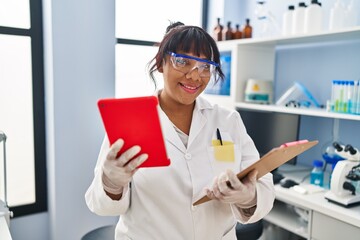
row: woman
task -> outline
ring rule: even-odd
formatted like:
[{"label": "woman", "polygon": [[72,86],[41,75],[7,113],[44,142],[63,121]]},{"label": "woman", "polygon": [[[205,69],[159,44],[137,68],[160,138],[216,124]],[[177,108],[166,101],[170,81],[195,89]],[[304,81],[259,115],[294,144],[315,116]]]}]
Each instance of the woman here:
[{"label": "woman", "polygon": [[[235,230],[236,222],[247,223],[256,222],[262,218],[271,210],[274,199],[274,191],[271,173],[257,180],[255,171],[251,172],[242,182],[234,175],[260,158],[252,140],[248,135],[238,112],[230,111],[208,102],[199,95],[203,92],[212,76],[217,80],[224,78],[220,64],[220,54],[215,42],[207,32],[198,27],[176,23],[169,26],[150,67],[150,76],[155,82],[154,73],[159,72],[163,74],[164,88],[157,92],[160,107],[159,110],[166,146],[171,163],[169,167],[135,169],[148,158],[146,153],[135,157],[140,150],[139,146],[133,146],[116,159],[116,155],[125,142],[121,138],[110,147],[106,137],[100,152],[93,181],[86,194],[86,201],[90,210],[100,215],[121,215],[116,230],[116,239],[157,239],[187,240],[192,239],[236,239]],[[205,194],[212,200],[196,206],[192,204]]]}]

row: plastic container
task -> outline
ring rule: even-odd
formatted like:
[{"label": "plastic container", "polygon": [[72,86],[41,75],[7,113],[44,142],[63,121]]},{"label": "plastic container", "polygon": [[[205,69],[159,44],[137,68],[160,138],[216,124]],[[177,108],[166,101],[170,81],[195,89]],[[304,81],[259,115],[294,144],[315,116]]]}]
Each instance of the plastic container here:
[{"label": "plastic container", "polygon": [[331,7],[330,13],[329,26],[329,30],[333,30],[342,29],[345,25],[345,9],[341,3],[341,1],[339,0],[337,0],[332,8]]},{"label": "plastic container", "polygon": [[355,90],[354,91],[353,100],[354,104],[353,105],[353,109],[352,113],[355,114],[360,114],[360,80],[358,80],[354,85]]},{"label": "plastic container", "polygon": [[308,100],[316,107],[321,108],[321,106],[316,100],[307,88],[298,82],[294,82],[293,86],[288,89],[276,102],[276,105],[284,106],[291,101],[295,101],[302,102],[306,100]]},{"label": "plastic container", "polygon": [[324,183],[324,176],[323,165],[324,167],[323,161],[319,160],[314,160],[313,163],[313,168],[310,174],[310,183],[318,186],[323,187]]},{"label": "plastic container", "polygon": [[359,86],[359,81],[349,80],[333,80],[332,85],[331,108],[332,111],[337,112],[354,114],[358,114],[357,111],[358,104]]},{"label": "plastic container", "polygon": [[288,9],[283,15],[283,24],[282,33],[285,37],[286,36],[292,35],[293,31],[292,32],[292,28],[294,13],[294,5],[290,5],[289,4]]},{"label": "plastic container", "polygon": [[322,31],[323,19],[323,14],[322,12],[323,10],[320,4],[317,0],[312,0],[310,5],[306,8],[305,13],[305,23],[304,32],[307,34],[314,34],[318,33]]},{"label": "plastic container", "polygon": [[339,102],[340,96],[340,81],[338,80],[333,80],[332,83],[332,87],[331,106],[332,104],[331,110],[335,112],[339,112],[340,110]]},{"label": "plastic container", "polygon": [[303,34],[304,32],[304,28],[305,14],[306,6],[304,2],[300,2],[298,5],[298,6],[294,11],[294,13],[292,25],[292,32],[294,35],[297,34]]},{"label": "plastic container", "polygon": [[357,101],[358,87],[359,81],[354,81],[354,85],[352,97],[352,101],[351,99],[352,105],[350,111],[351,114],[356,114],[357,105]]},{"label": "plastic container", "polygon": [[346,6],[345,13],[346,17],[345,18],[344,26],[347,27],[352,27],[357,25],[357,16],[358,12],[355,6],[354,5],[354,0],[351,0],[351,1],[347,7]]},{"label": "plastic container", "polygon": [[347,99],[347,113],[353,113],[353,109],[354,101],[353,102],[354,96],[353,98],[355,85],[354,81],[348,81],[347,97],[346,101]]},{"label": "plastic container", "polygon": [[272,81],[268,81],[256,79],[248,79],[246,86],[245,93],[245,102],[259,103],[262,104],[268,104],[272,103],[272,97],[273,93],[272,91],[273,87],[272,85]]}]

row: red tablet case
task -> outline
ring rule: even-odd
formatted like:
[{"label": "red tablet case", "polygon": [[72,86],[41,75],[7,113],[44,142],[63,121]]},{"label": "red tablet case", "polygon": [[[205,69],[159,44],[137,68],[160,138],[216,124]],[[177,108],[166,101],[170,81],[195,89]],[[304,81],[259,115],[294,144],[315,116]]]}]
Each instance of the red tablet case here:
[{"label": "red tablet case", "polygon": [[124,141],[124,145],[119,152],[119,155],[134,145],[139,145],[142,151],[138,154],[145,153],[149,155],[148,159],[138,167],[153,167],[166,166],[170,165],[170,160],[167,156],[166,149],[161,127],[157,106],[158,106],[158,99],[154,96],[144,96],[146,97],[122,98],[116,98],[100,99],[98,102],[98,106],[103,122],[110,144],[113,144],[117,139],[122,138]]}]

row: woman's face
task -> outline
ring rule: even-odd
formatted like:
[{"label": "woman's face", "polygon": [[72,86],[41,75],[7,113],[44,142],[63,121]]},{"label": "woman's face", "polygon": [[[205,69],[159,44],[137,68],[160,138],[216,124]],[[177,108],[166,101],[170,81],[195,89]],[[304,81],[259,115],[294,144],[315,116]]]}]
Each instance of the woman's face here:
[{"label": "woman's face", "polygon": [[[200,58],[191,53],[177,52],[174,57],[167,53],[166,61],[163,65],[162,70],[164,81],[164,87],[162,97],[164,97],[168,100],[173,101],[177,104],[188,105],[193,104],[195,100],[204,90],[209,82],[210,78],[209,74],[207,73],[209,64],[201,61],[197,61],[196,58],[202,59],[206,59],[204,55],[200,55]],[[191,58],[187,58],[188,55]]]}]

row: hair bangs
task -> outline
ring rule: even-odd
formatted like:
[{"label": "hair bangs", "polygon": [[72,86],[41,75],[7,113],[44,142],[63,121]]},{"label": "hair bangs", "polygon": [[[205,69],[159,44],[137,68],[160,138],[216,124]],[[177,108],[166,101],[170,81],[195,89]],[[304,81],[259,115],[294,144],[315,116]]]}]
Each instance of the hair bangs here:
[{"label": "hair bangs", "polygon": [[[188,27],[181,27],[174,35],[173,39],[169,43],[167,47],[167,51],[181,52],[189,53],[193,53],[199,57],[202,53],[208,60],[212,60],[213,56],[213,51],[212,51],[210,42],[203,32],[201,32],[197,27],[193,27],[186,26]],[[210,44],[203,44],[207,42]]]}]

